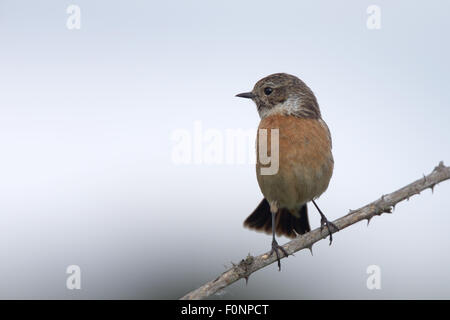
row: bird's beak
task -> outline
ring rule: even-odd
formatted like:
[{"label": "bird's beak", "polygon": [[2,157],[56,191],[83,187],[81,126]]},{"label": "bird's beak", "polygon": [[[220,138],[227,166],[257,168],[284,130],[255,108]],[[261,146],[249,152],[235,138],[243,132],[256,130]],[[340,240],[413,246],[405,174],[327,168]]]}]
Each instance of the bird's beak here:
[{"label": "bird's beak", "polygon": [[236,97],[247,98],[252,99],[256,96],[251,92],[247,92],[245,93],[241,93],[236,95]]}]

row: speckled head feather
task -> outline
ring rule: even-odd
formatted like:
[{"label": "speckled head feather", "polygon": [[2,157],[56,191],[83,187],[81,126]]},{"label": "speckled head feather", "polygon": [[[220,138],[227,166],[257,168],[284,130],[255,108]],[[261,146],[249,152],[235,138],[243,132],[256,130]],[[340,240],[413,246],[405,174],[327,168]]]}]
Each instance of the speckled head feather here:
[{"label": "speckled head feather", "polygon": [[261,119],[273,114],[280,114],[289,115],[306,118],[322,118],[317,100],[310,88],[300,79],[292,75],[284,73],[277,73],[268,76],[258,81],[251,92],[236,95],[240,97],[251,98],[256,104]]}]

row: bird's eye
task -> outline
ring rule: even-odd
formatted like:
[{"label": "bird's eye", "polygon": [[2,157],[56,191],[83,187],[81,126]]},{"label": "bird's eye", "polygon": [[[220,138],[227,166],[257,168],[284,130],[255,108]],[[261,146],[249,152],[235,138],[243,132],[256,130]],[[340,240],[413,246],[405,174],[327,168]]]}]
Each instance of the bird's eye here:
[{"label": "bird's eye", "polygon": [[270,95],[272,93],[273,89],[269,87],[265,87],[267,88],[264,88],[264,92],[266,95]]}]

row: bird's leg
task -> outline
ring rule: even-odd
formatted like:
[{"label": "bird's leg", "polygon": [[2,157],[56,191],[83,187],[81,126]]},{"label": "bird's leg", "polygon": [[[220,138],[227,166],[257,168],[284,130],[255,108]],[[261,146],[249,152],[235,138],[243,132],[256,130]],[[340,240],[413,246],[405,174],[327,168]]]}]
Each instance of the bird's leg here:
[{"label": "bird's leg", "polygon": [[332,231],[330,227],[330,226],[335,229],[335,233],[337,231],[339,231],[339,229],[336,225],[329,221],[328,220],[322,212],[314,200],[312,200],[313,203],[316,208],[321,216],[321,224],[320,228],[322,233],[322,231],[324,226],[326,226],[328,230],[330,238],[330,246],[332,242]]},{"label": "bird's leg", "polygon": [[286,250],[276,242],[275,233],[276,228],[275,223],[276,213],[277,215],[278,210],[277,206],[275,202],[271,202],[270,205],[270,209],[272,217],[272,248],[269,255],[270,256],[275,252],[277,259],[279,270],[280,271],[281,271],[281,267],[280,256],[278,250],[279,249],[286,256],[284,257],[288,257],[288,254]]}]

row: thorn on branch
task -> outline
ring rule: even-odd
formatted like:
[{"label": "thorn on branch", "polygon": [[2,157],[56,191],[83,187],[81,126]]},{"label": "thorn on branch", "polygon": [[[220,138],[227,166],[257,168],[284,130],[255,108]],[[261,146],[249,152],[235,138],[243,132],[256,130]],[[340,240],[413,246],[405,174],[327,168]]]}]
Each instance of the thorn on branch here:
[{"label": "thorn on branch", "polygon": [[249,271],[249,266],[251,266],[252,265],[254,261],[254,257],[252,255],[248,254],[246,258],[241,260],[241,262],[235,267],[237,267],[241,270],[239,270],[239,274],[242,274],[242,276],[245,280],[246,281],[246,285],[248,284],[248,280],[251,273]]},{"label": "thorn on branch", "polygon": [[438,166],[435,167],[433,171],[437,171],[438,172],[443,170],[444,168],[445,170],[445,166],[443,162],[444,161],[440,161],[438,165]]},{"label": "thorn on branch", "polygon": [[313,244],[311,244],[311,245],[307,247],[310,251],[310,252],[313,257]]}]

